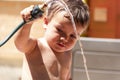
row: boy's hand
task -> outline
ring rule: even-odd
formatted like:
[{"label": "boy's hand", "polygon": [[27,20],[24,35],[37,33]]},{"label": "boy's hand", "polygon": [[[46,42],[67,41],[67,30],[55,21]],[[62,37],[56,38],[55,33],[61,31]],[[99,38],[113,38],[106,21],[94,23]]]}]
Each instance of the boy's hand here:
[{"label": "boy's hand", "polygon": [[[31,15],[31,11],[33,10],[34,6],[35,5],[31,5],[31,6],[26,8],[21,11],[21,13],[20,13],[24,21],[26,21],[26,22],[30,21],[30,20],[32,16]],[[31,22],[33,22],[32,20]]]},{"label": "boy's hand", "polygon": [[41,18],[42,17],[45,10],[47,6],[48,5],[44,4],[42,5],[37,5],[33,6],[33,5],[24,9],[25,10],[21,11],[21,15],[24,21],[26,22],[33,21],[35,19]]}]

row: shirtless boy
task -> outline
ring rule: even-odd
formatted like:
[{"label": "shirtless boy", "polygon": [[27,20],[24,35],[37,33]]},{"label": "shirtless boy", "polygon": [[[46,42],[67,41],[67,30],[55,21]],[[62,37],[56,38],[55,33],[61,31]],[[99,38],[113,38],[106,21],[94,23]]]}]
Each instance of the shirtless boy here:
[{"label": "shirtless boy", "polygon": [[[44,17],[44,23],[45,33],[43,37],[38,39],[34,39],[36,38],[30,36],[30,32],[32,25],[36,20],[29,22],[22,27],[17,34],[15,40],[15,44],[18,50],[24,53],[25,54],[25,58],[23,61],[23,67],[22,80],[71,80],[71,71],[72,55],[71,51],[75,44],[78,39],[78,36],[80,36],[81,32],[87,27],[89,19],[89,11],[87,5],[80,0],[66,0],[65,2],[68,6],[69,9],[73,16],[75,22],[76,28],[76,32],[74,29],[71,19],[70,14],[66,10],[63,5],[62,3],[61,3],[57,0],[56,1],[54,0],[49,7],[47,15],[42,17],[42,20]],[[30,12],[31,12],[34,6],[32,6],[25,8],[21,13],[22,18],[26,21],[28,20],[30,16]]]}]

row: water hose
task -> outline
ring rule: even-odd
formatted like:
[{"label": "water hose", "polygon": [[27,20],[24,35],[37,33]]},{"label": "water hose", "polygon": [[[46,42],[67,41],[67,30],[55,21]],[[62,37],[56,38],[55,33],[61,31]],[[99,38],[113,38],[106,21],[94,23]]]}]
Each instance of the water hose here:
[{"label": "water hose", "polygon": [[28,22],[38,18],[42,16],[44,12],[44,8],[48,5],[44,4],[41,8],[37,5],[34,6],[32,11],[31,12],[31,19],[30,17],[29,21],[26,22],[25,20],[20,23],[7,37],[1,41],[0,42],[0,47],[4,45],[17,31],[25,24]]},{"label": "water hose", "polygon": [[4,37],[6,38],[1,41],[0,42],[0,47],[4,45],[16,32],[27,22],[24,21],[20,23],[7,37]]}]

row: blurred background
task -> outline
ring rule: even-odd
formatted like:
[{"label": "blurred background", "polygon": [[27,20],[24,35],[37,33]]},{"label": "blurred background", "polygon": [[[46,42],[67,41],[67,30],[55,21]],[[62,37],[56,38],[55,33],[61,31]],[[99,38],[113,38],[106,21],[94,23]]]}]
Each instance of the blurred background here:
[{"label": "blurred background", "polygon": [[[40,4],[43,2],[39,0],[0,0],[0,8],[1,6],[0,13],[0,41],[2,40],[18,26],[22,21],[20,14],[20,11],[26,7],[30,6],[31,5]],[[15,45],[14,44],[14,38],[15,34],[6,44],[1,47],[0,48],[0,80],[19,80],[21,76],[22,68],[22,60],[24,55],[16,49]],[[42,20],[38,20],[33,26],[31,35],[35,37],[38,38],[36,37],[40,37],[42,36],[44,31],[42,27],[41,28],[42,22]]]},{"label": "blurred background", "polygon": [[[120,9],[119,11],[120,4],[120,0],[83,0],[89,5],[90,11],[90,23],[88,28],[82,36],[84,37],[91,38],[115,39],[119,39],[120,37]],[[22,22],[21,16],[20,15],[20,11],[26,7],[31,6],[29,5],[41,4],[43,0],[0,0],[0,40],[3,40],[18,24]],[[0,47],[0,80],[20,80],[22,68],[22,60],[24,55],[15,48],[14,41],[14,35],[4,46]],[[39,20],[33,25],[32,30],[32,36],[37,37],[35,38],[42,37],[44,32],[44,31],[41,25],[42,25],[42,20]]]}]

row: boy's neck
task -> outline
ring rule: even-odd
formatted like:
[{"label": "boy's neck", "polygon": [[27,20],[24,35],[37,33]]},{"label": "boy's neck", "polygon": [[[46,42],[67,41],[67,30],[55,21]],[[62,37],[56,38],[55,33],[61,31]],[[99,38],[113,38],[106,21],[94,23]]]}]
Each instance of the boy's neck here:
[{"label": "boy's neck", "polygon": [[43,37],[44,38],[40,38],[43,42],[44,40],[44,44],[43,45],[49,49],[56,55],[60,55],[65,54],[71,52],[71,50],[63,52],[57,52],[51,49],[45,38]]}]

